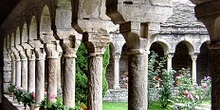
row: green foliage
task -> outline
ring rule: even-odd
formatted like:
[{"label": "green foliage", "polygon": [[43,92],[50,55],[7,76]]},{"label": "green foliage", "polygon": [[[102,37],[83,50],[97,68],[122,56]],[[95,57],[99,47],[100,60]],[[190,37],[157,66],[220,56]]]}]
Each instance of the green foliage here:
[{"label": "green foliage", "polygon": [[182,103],[186,106],[183,107],[183,109],[192,110],[194,110],[196,106],[197,106],[203,102],[204,101],[208,99],[210,99],[211,82],[211,78],[209,76],[204,78],[201,82],[202,82],[201,85],[193,85],[192,83],[190,71],[186,69],[183,69],[179,71],[176,76],[176,82],[178,82],[177,87],[179,91],[177,95],[176,94],[174,102],[177,103]]},{"label": "green foliage", "polygon": [[173,78],[174,71],[171,71],[169,72],[164,69],[162,73],[162,78],[163,80],[161,82],[161,87],[159,91],[159,99],[160,103],[163,108],[167,108],[168,106],[172,104],[172,93],[171,89],[173,88],[174,79]]},{"label": "green foliage", "polygon": [[47,106],[47,102],[45,97],[44,100],[42,100],[39,106],[39,108],[45,108],[46,110]]},{"label": "green foliage", "polygon": [[10,82],[8,89],[8,91],[14,93],[15,89],[16,91],[16,86],[11,83]]},{"label": "green foliage", "polygon": [[22,102],[26,108],[26,105],[30,106],[35,104],[35,93],[34,92],[32,93],[26,91],[25,90],[23,94],[23,98]]},{"label": "green foliage", "polygon": [[[77,52],[76,65],[76,102],[81,102],[85,103],[87,102],[88,86],[88,57],[88,53],[84,44],[81,44]],[[103,56],[103,79],[102,85],[103,83],[103,97],[108,89],[108,84],[106,78],[106,70],[107,66],[109,63],[110,54],[109,53],[109,49],[108,47]]]},{"label": "green foliage", "polygon": [[103,78],[102,83],[102,88],[103,86],[102,91],[102,97],[103,95],[103,98],[106,93],[108,89],[108,85],[106,77],[106,70],[109,63],[110,57],[110,51],[109,46],[108,46],[103,56],[103,71],[102,78],[103,76],[102,80]]},{"label": "green foliage", "polygon": [[78,49],[77,53],[76,64],[76,102],[82,102],[86,103],[87,102],[88,86],[88,77],[87,79],[88,71],[88,62],[87,64],[88,60],[88,53],[84,44],[81,44]]},{"label": "green foliage", "polygon": [[162,70],[164,67],[165,61],[166,63],[166,58],[164,57],[161,58],[161,61],[156,60],[158,59],[158,55],[153,51],[152,51],[149,57],[148,68],[148,92],[149,90],[148,95],[148,104],[149,108],[151,106],[153,101],[155,100],[150,98],[152,98],[150,92],[152,90],[156,89],[156,85],[158,85],[159,84],[161,80]]},{"label": "green foliage", "polygon": [[24,96],[25,90],[22,88],[21,87],[17,87],[14,92],[15,98],[16,98],[18,102],[22,102],[24,100]]},{"label": "green foliage", "polygon": [[57,97],[56,98],[56,102],[51,102],[47,104],[46,110],[75,110],[72,108],[68,107],[64,105],[63,106],[62,99],[63,98]]}]

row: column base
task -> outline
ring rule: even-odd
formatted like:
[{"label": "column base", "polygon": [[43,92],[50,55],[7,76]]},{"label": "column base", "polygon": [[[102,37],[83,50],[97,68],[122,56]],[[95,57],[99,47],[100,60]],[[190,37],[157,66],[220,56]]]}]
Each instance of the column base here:
[{"label": "column base", "polygon": [[114,85],[113,88],[115,90],[120,89],[120,86],[118,85]]}]

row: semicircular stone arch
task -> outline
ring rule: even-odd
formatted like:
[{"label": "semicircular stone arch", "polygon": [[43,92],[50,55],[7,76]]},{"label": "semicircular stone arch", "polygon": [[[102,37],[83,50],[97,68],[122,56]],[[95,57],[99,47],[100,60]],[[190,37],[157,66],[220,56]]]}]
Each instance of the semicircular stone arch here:
[{"label": "semicircular stone arch", "polygon": [[174,56],[172,60],[172,65],[173,69],[177,71],[182,69],[182,68],[191,70],[192,66],[192,62],[190,54],[191,55],[192,55],[194,51],[192,44],[190,44],[190,43],[186,41],[182,41],[180,42],[176,45],[175,52]]},{"label": "semicircular stone arch", "polygon": [[207,42],[202,43],[200,48],[200,52],[198,56],[196,62],[197,60],[196,64],[197,62],[197,83],[199,84],[201,83],[201,79],[203,79],[205,75],[206,76],[210,76],[210,72],[208,68],[209,68],[211,63],[210,56],[211,58],[210,54],[210,50],[208,49],[208,45],[209,41],[205,41]]}]

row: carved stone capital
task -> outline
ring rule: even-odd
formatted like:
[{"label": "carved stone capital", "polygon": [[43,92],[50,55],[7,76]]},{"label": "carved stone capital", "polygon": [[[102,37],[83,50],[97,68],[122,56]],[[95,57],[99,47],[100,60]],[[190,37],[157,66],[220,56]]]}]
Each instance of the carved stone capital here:
[{"label": "carved stone capital", "polygon": [[11,52],[13,51],[9,52],[12,62],[13,61],[15,60],[15,56],[13,52]]},{"label": "carved stone capital", "polygon": [[27,60],[27,57],[24,50],[20,50],[22,51],[19,51],[19,54],[22,61],[25,60]]},{"label": "carved stone capital", "polygon": [[115,61],[119,61],[121,57],[121,54],[116,54],[113,56]]},{"label": "carved stone capital", "polygon": [[45,48],[46,52],[46,57],[49,58],[60,58],[60,53],[62,52],[62,48],[61,47],[58,43],[53,43],[55,44],[45,44],[46,50]]},{"label": "carved stone capital", "polygon": [[35,52],[34,50],[36,56],[36,60],[45,60],[46,54],[45,50],[43,49],[45,48],[35,48]]},{"label": "carved stone capital", "polygon": [[15,57],[16,62],[17,61],[20,61],[21,60],[20,56],[18,52],[13,52]]},{"label": "carved stone capital", "polygon": [[192,56],[191,54],[191,59],[194,61],[196,61],[198,55],[194,54]]},{"label": "carved stone capital", "polygon": [[61,43],[61,45],[63,49],[64,53],[64,57],[67,58],[72,58],[72,57],[76,58],[76,53],[78,49],[79,45],[80,47],[81,39],[77,39],[76,36],[69,36],[69,38],[68,39],[64,39]]},{"label": "carved stone capital", "polygon": [[35,54],[34,49],[27,49],[26,52],[26,54],[29,60],[35,60]]},{"label": "carved stone capital", "polygon": [[62,47],[64,52],[64,56],[63,54],[64,58],[76,58],[76,52],[75,48],[71,48],[70,44],[64,43],[62,43]]},{"label": "carved stone capital", "polygon": [[103,54],[104,54],[105,51],[107,47],[109,42],[110,42],[110,38],[106,31],[104,30],[100,30],[96,33],[88,33],[88,34],[83,36],[83,41],[87,48],[89,53],[93,56],[96,54],[96,55]]}]

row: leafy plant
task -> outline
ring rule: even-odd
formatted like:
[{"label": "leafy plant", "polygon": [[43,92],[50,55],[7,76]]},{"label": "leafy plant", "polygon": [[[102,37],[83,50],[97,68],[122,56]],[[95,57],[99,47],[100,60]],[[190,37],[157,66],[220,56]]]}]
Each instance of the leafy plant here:
[{"label": "leafy plant", "polygon": [[44,100],[42,100],[39,106],[39,108],[46,109],[47,108],[47,104],[46,99],[45,97]]},{"label": "leafy plant", "polygon": [[159,91],[159,99],[160,103],[163,108],[167,108],[169,104],[170,106],[172,103],[172,90],[171,90],[173,87],[174,80],[173,77],[174,71],[171,71],[169,72],[165,70],[163,70],[162,74],[162,78],[163,80],[161,82],[161,87]]},{"label": "leafy plant", "polygon": [[31,106],[35,104],[35,93],[34,92],[30,93],[31,92],[24,91],[23,94],[23,98],[22,102],[26,108],[26,105]]},{"label": "leafy plant", "polygon": [[[66,107],[68,106],[63,105],[62,100],[62,99],[63,98],[59,97],[54,98],[57,100],[54,102],[49,102],[47,105],[46,110],[74,110],[74,108]],[[42,103],[44,103],[43,100]]]},{"label": "leafy plant", "polygon": [[16,86],[11,83],[10,82],[8,89],[9,92],[14,93],[16,89]]},{"label": "leafy plant", "polygon": [[[151,91],[158,88],[161,82],[162,70],[163,69],[166,62],[166,57],[158,58],[158,55],[153,51],[152,51],[149,57],[148,68],[148,92],[149,90],[148,95],[148,106],[150,107],[152,104],[154,100],[155,102],[156,97],[151,97],[151,92],[149,91]],[[160,59],[160,61],[157,60]]]},{"label": "leafy plant", "polygon": [[22,90],[24,89],[20,87],[16,87],[15,91],[14,92],[15,98],[16,98],[18,102],[22,102],[24,99],[24,94],[25,90]]}]

